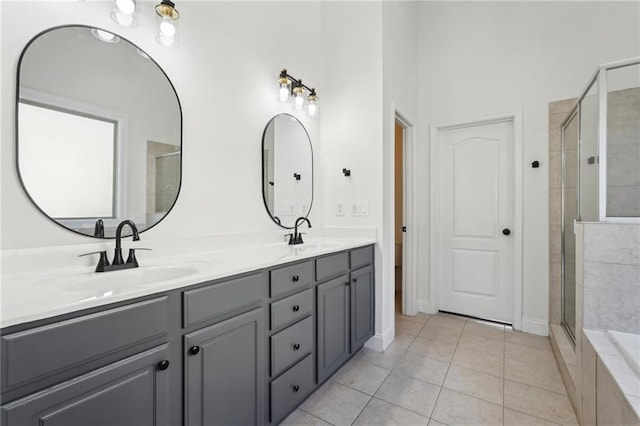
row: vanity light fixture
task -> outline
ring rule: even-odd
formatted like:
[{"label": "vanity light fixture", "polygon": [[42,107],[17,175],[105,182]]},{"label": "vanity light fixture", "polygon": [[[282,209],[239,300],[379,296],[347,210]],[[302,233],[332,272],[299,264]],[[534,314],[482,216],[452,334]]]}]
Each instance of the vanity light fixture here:
[{"label": "vanity light fixture", "polygon": [[156,37],[156,41],[160,44],[167,47],[173,46],[177,43],[178,21],[180,16],[178,12],[175,8],[175,4],[169,0],[163,0],[155,7],[158,26],[158,34]]},{"label": "vanity light fixture", "polygon": [[117,23],[125,27],[138,27],[138,17],[136,4],[136,0],[113,0],[114,6],[113,10],[110,15],[111,19]]},{"label": "vanity light fixture", "polygon": [[[293,97],[294,106],[296,110],[301,110],[305,109],[310,117],[318,117],[318,98],[315,88],[311,88],[303,83],[301,79],[297,79],[289,74],[285,68],[280,73],[278,80],[279,88],[279,100],[283,102],[287,102]],[[305,96],[308,90],[308,96]]]}]

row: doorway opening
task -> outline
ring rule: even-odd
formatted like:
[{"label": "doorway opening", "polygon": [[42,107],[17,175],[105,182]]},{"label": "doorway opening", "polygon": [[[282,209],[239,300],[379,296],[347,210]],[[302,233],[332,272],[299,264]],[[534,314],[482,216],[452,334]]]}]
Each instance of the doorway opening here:
[{"label": "doorway opening", "polygon": [[395,300],[395,312],[402,315],[406,312],[403,295],[404,280],[403,255],[404,237],[403,227],[405,226],[404,221],[404,138],[405,129],[396,118],[394,130],[394,216],[394,264],[395,268],[394,272]]}]

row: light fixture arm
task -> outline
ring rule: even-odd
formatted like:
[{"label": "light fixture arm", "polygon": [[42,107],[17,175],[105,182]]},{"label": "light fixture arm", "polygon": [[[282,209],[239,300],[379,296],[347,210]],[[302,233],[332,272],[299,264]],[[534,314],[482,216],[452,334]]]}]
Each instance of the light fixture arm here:
[{"label": "light fixture arm", "polygon": [[290,80],[292,82],[291,87],[293,88],[297,87],[301,87],[305,88],[308,92],[314,91],[315,93],[315,88],[312,88],[303,83],[301,79],[297,79],[288,73],[286,69],[283,69],[280,74],[280,78],[286,78]]}]

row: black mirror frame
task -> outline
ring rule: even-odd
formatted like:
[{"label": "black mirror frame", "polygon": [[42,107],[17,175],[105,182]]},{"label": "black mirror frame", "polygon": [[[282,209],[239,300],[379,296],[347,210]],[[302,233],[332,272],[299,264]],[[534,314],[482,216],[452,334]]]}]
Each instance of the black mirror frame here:
[{"label": "black mirror frame", "polygon": [[164,70],[153,58],[137,45],[126,38],[107,30],[93,26],[77,24],[55,26],[42,31],[32,37],[23,49],[18,60],[17,69],[15,103],[15,141],[16,147],[15,151],[16,173],[21,186],[26,196],[36,208],[39,211],[46,217],[57,225],[76,234],[88,237],[104,239],[115,239],[115,236],[98,236],[83,233],[68,227],[51,217],[45,212],[40,207],[31,196],[25,185],[20,172],[19,152],[19,120],[18,113],[20,98],[20,78],[23,59],[30,46],[39,38],[47,33],[58,29],[69,28],[78,28],[95,29],[111,33],[116,35],[122,40],[127,42],[147,55],[149,60],[153,62],[160,71],[165,77],[175,95],[180,116],[180,128],[179,132],[180,142],[180,180],[176,194],[176,197],[171,206],[163,217],[151,226],[139,231],[141,233],[153,228],[167,217],[176,204],[179,197],[182,185],[183,157],[183,114],[180,99],[174,85],[169,77]]},{"label": "black mirror frame", "polygon": [[284,229],[294,229],[295,226],[287,226],[283,225],[277,216],[273,216],[267,204],[266,195],[264,190],[265,186],[265,170],[264,145],[266,133],[269,126],[278,116],[289,116],[297,121],[305,132],[309,143],[309,147],[311,155],[311,201],[305,217],[308,218],[308,217],[313,205],[314,195],[314,180],[313,147],[310,136],[306,128],[300,120],[292,114],[286,113],[279,113],[272,117],[267,123],[263,131],[261,146],[261,160],[262,158],[261,167],[261,175],[262,183],[261,183],[263,203],[266,211],[274,223]]}]

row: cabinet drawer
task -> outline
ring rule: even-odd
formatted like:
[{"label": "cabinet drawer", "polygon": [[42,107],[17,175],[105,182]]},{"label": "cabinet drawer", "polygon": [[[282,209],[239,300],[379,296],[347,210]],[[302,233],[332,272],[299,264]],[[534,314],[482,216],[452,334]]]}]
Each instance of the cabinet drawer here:
[{"label": "cabinet drawer", "polygon": [[361,267],[373,264],[373,246],[368,246],[361,248],[352,250],[350,253],[350,263],[351,269],[355,269]]},{"label": "cabinet drawer", "polygon": [[271,298],[297,288],[301,289],[313,282],[313,261],[306,261],[308,262],[301,263],[271,271]]},{"label": "cabinet drawer", "polygon": [[240,278],[184,292],[183,303],[184,303],[183,326],[187,327],[202,321],[224,316],[245,308],[259,305],[266,296],[266,273],[259,273]]},{"label": "cabinet drawer", "polygon": [[316,260],[316,280],[319,281],[339,275],[343,273],[349,269],[349,260],[347,252],[340,253],[320,258]]},{"label": "cabinet drawer", "polygon": [[271,337],[271,371],[273,377],[312,351],[313,347],[313,317],[309,317],[276,334]]},{"label": "cabinet drawer", "polygon": [[314,305],[313,302],[313,293],[311,288],[307,290],[286,298],[277,302],[272,303],[270,307],[271,323],[271,330],[279,329],[280,327],[298,320],[312,313]]},{"label": "cabinet drawer", "polygon": [[2,336],[2,362],[3,384],[5,388],[39,379],[51,374],[65,370],[155,337],[159,337],[167,333],[168,325],[168,300],[166,296],[130,305],[35,328],[25,331]]},{"label": "cabinet drawer", "polygon": [[302,402],[313,389],[313,356],[309,355],[288,371],[278,378],[272,381],[270,386],[271,394],[271,421],[275,423],[283,419],[281,418],[290,412],[301,402]]}]

